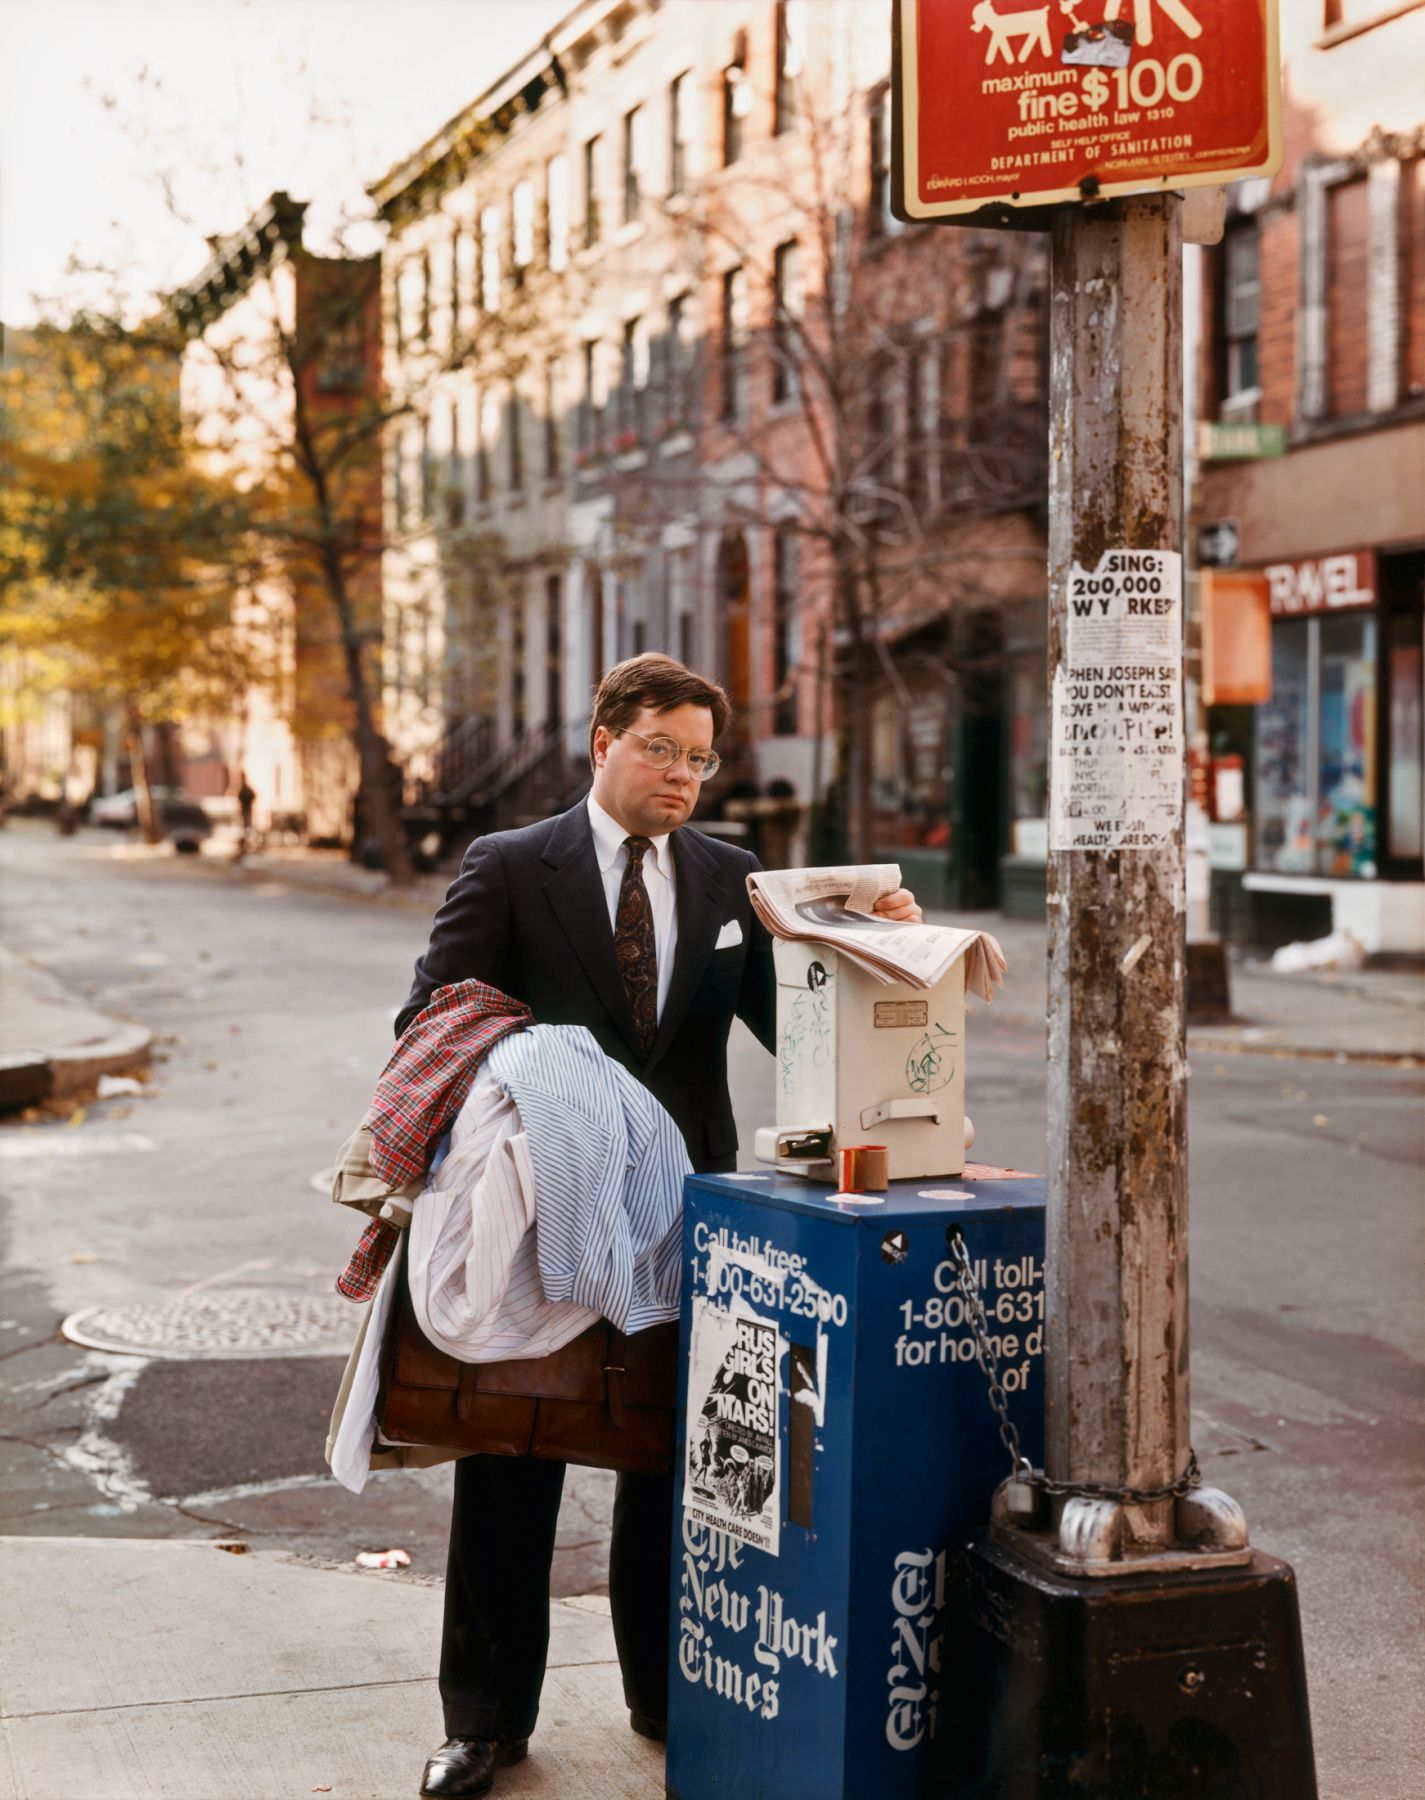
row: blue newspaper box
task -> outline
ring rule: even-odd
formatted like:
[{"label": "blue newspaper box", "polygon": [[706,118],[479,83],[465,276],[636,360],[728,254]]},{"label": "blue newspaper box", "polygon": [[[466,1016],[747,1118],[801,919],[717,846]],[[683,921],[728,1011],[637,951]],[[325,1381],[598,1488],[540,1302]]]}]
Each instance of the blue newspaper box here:
[{"label": "blue newspaper box", "polygon": [[686,1182],[667,1789],[673,1800],[912,1800],[955,1723],[955,1696],[941,1687],[946,1555],[968,1529],[983,1523],[1007,1462],[948,1255],[947,1232],[961,1228],[999,1348],[1002,1378],[1028,1456],[1042,1462],[1043,1182],[1032,1177],[894,1182],[882,1202],[847,1203],[795,1177],[769,1175],[693,1176]]}]

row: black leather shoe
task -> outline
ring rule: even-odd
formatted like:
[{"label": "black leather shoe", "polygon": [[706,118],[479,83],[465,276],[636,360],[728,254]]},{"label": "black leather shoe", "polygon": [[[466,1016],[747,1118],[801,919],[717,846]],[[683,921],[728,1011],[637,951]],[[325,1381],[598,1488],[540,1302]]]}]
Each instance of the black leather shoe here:
[{"label": "black leather shoe", "polygon": [[635,1711],[630,1711],[630,1723],[633,1731],[640,1736],[659,1742],[666,1742],[667,1735],[666,1724],[658,1723]]},{"label": "black leather shoe", "polygon": [[483,1738],[451,1738],[446,1741],[425,1766],[419,1795],[430,1800],[473,1800],[491,1791],[495,1770],[521,1762],[527,1755],[528,1739],[508,1741]]}]

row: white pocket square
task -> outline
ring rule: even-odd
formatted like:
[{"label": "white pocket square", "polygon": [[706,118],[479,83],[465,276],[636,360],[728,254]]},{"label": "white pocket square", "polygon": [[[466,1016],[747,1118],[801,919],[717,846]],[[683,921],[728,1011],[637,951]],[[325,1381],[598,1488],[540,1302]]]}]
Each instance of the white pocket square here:
[{"label": "white pocket square", "polygon": [[736,946],[743,941],[743,936],[739,922],[735,919],[727,922],[722,927],[714,947],[715,950]]}]

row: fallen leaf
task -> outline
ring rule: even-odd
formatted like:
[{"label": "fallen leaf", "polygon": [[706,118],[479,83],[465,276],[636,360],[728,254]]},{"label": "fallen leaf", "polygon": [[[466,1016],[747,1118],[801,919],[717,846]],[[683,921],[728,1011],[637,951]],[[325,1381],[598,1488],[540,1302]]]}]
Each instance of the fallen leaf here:
[{"label": "fallen leaf", "polygon": [[75,1108],[69,1113],[67,1124],[72,1127],[82,1124],[88,1115],[85,1107],[80,1106]]},{"label": "fallen leaf", "polygon": [[73,1253],[70,1258],[71,1264],[97,1264],[100,1259],[96,1253],[86,1250],[81,1250]]}]

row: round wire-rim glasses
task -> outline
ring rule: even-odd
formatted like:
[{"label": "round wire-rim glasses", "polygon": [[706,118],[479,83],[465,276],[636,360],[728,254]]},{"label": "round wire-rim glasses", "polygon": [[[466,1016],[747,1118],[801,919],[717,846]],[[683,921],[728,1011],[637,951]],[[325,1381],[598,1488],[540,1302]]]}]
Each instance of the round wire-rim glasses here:
[{"label": "round wire-rim glasses", "polygon": [[641,734],[626,728],[620,734],[637,739],[643,746],[643,754],[652,767],[662,770],[672,768],[685,753],[689,769],[696,780],[705,781],[717,773],[721,759],[715,751],[692,749],[685,751],[682,746],[669,736],[645,737]]}]

